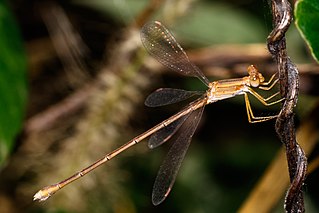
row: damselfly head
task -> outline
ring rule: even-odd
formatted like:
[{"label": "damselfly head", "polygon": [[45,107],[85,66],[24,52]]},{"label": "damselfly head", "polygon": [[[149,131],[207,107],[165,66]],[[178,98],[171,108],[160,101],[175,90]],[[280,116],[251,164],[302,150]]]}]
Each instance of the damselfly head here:
[{"label": "damselfly head", "polygon": [[265,78],[263,76],[254,65],[250,65],[247,69],[249,75],[250,85],[253,87],[257,87],[261,84],[260,83],[264,82]]}]

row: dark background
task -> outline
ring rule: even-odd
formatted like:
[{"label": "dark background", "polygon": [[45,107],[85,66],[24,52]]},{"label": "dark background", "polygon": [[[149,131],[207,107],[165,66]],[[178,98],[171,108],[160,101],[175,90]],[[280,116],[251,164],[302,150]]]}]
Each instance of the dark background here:
[{"label": "dark background", "polygon": [[[154,207],[151,202],[151,191],[158,169],[170,146],[169,142],[154,150],[149,150],[144,142],[132,148],[97,170],[63,189],[44,203],[32,202],[33,194],[42,187],[59,181],[69,176],[176,112],[187,102],[160,108],[147,108],[142,104],[149,93],[160,87],[170,87],[191,90],[205,90],[205,86],[196,79],[179,75],[162,67],[149,59],[140,44],[138,31],[142,22],[157,19],[168,25],[191,58],[203,71],[210,80],[246,76],[246,67],[251,63],[255,64],[268,79],[276,68],[266,50],[266,38],[272,27],[268,2],[247,0],[235,1],[194,1],[191,5],[185,1],[164,1],[148,15],[142,15],[150,1],[23,1],[15,0],[8,3],[16,18],[25,45],[28,63],[29,96],[24,128],[19,135],[13,152],[0,172],[0,212],[193,212],[234,212],[239,209],[281,147],[274,129],[275,121],[252,124],[248,124],[243,96],[207,105],[172,191],[163,204]],[[316,79],[318,73],[310,72],[306,68],[301,70],[301,93],[296,113],[298,127],[311,111],[317,99]],[[296,29],[292,25],[287,40],[288,52],[297,64],[314,66]],[[307,212],[318,212],[317,169],[308,176],[305,187],[306,207]],[[254,113],[261,116],[274,115],[279,112],[279,106],[267,108],[251,97]],[[281,199],[271,208],[272,212],[283,212],[283,192],[278,192]],[[74,103],[76,93],[82,101],[70,109],[67,101]],[[318,152],[316,147],[310,159],[314,158]],[[282,171],[278,176],[287,176],[287,171]],[[55,118],[53,113],[62,113],[61,117]],[[45,122],[39,126],[38,119]],[[203,54],[205,49],[211,54]]]}]

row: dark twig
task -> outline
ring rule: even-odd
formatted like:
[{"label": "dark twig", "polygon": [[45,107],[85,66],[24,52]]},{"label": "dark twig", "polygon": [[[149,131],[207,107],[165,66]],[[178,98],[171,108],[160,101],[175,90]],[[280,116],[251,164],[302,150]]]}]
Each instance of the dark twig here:
[{"label": "dark twig", "polygon": [[299,79],[297,67],[295,66],[287,55],[286,46],[285,34],[291,24],[292,18],[292,10],[288,0],[272,0],[272,9],[274,28],[268,37],[267,41],[268,43],[268,48],[277,63],[279,74],[281,95],[286,98],[276,123],[276,131],[280,138],[286,149],[286,155],[288,163],[290,180],[291,184],[285,199],[285,208],[286,212],[305,212],[302,187],[306,174],[306,170],[307,164],[304,152],[296,141],[296,137],[294,125],[294,115],[293,110],[297,102],[299,86]]}]

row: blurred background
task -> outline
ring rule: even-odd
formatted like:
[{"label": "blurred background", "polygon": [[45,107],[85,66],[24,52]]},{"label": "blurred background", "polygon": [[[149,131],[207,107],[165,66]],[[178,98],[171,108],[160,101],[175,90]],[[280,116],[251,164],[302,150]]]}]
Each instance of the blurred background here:
[{"label": "blurred background", "polygon": [[[1,31],[1,94],[4,104],[0,108],[0,131],[12,133],[8,140],[1,140],[0,201],[0,212],[111,212],[122,213],[145,212],[256,212],[251,209],[257,208],[259,212],[283,212],[283,199],[288,186],[288,177],[285,158],[281,144],[274,129],[275,121],[252,124],[248,123],[243,96],[207,105],[170,195],[161,205],[154,207],[151,202],[152,187],[158,170],[170,146],[169,142],[153,150],[148,149],[146,140],[84,177],[59,191],[46,202],[32,202],[34,193],[43,187],[57,182],[68,177],[181,109],[187,102],[159,108],[146,108],[144,101],[148,94],[160,87],[169,87],[190,90],[206,90],[205,86],[198,79],[182,76],[163,67],[146,53],[140,41],[139,30],[149,20],[159,20],[171,30],[194,63],[199,66],[210,81],[244,76],[248,65],[255,64],[267,79],[276,71],[276,65],[267,51],[266,39],[272,28],[271,13],[268,1],[236,0],[98,0],[84,1],[78,0],[58,1],[13,0],[1,3],[2,18]],[[312,59],[293,23],[287,35],[288,53],[300,70],[300,94],[296,114],[296,124],[298,140],[306,150],[310,163],[309,173],[304,189],[307,212],[319,212],[318,164],[318,94],[319,68]],[[252,97],[251,101],[255,116],[276,115],[281,106],[265,107]],[[278,91],[278,87],[266,94]]]}]

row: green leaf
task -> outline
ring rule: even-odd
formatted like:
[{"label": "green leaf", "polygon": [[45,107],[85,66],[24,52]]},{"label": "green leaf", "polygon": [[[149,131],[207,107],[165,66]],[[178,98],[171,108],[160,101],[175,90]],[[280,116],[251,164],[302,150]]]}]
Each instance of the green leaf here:
[{"label": "green leaf", "polygon": [[20,131],[24,114],[26,102],[27,94],[26,71],[26,57],[21,38],[19,33],[18,28],[13,16],[4,1],[1,1],[0,6],[0,168],[8,156],[14,145],[16,135]]},{"label": "green leaf", "polygon": [[315,59],[319,62],[319,1],[317,0],[301,0],[296,2],[295,9],[295,16],[296,22],[295,20],[296,25],[302,36],[306,42],[311,51],[311,53]]}]

